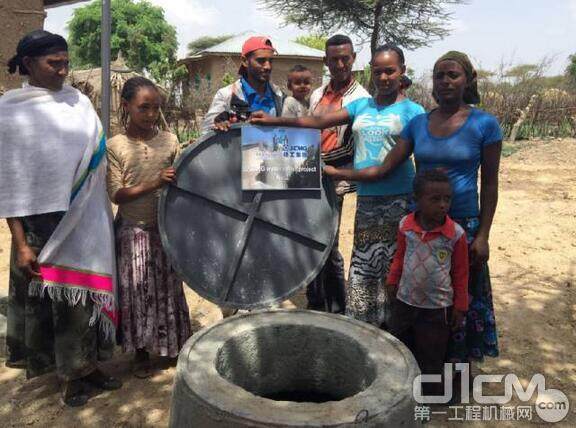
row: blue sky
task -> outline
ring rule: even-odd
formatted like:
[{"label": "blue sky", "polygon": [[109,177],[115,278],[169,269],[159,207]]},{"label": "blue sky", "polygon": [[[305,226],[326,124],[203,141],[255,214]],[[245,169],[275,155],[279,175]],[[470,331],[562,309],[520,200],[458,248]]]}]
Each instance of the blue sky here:
[{"label": "blue sky", "polygon": [[[468,53],[478,67],[494,70],[503,62],[507,64],[536,63],[547,57],[554,59],[549,74],[561,73],[566,66],[568,54],[576,53],[576,0],[468,0],[467,4],[453,7],[454,17],[452,34],[443,40],[434,43],[429,47],[406,53],[408,66],[416,70],[417,74],[428,73],[436,59],[446,51],[454,49]],[[224,33],[239,33],[250,29],[266,34],[292,39],[307,32],[294,27],[282,27],[281,20],[263,11],[256,0],[151,0],[151,2],[164,8],[167,20],[177,28],[180,47],[179,56],[185,56],[187,42],[204,35],[216,35]],[[45,26],[48,30],[66,34],[66,24],[72,15],[74,9],[82,4],[49,9]],[[369,47],[357,47],[360,52],[358,60],[361,66],[369,61]]]}]

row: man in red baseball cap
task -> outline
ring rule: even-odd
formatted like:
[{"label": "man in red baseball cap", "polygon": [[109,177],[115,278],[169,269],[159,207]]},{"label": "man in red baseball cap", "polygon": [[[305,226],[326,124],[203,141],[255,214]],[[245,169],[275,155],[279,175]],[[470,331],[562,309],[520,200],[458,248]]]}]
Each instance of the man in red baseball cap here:
[{"label": "man in red baseball cap", "polygon": [[241,57],[241,64],[239,70],[240,79],[230,85],[220,89],[216,94],[209,110],[205,115],[202,127],[202,135],[214,129],[227,130],[232,122],[247,120],[250,114],[255,111],[263,111],[272,116],[280,116],[282,111],[285,96],[280,89],[270,82],[273,58],[277,53],[270,39],[265,36],[254,36],[247,39],[242,46]]},{"label": "man in red baseball cap", "polygon": [[268,37],[264,36],[254,36],[247,39],[244,43],[242,47],[242,63],[239,70],[239,74],[243,75],[246,68],[245,63],[252,53],[254,53],[259,50],[266,51],[267,55],[264,56],[270,58],[277,53],[273,46],[271,41]]}]

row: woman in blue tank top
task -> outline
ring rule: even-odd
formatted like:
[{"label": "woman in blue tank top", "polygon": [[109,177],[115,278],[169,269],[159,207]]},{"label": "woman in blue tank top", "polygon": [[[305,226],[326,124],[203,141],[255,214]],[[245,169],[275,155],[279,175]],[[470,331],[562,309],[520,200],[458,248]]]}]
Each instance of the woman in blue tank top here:
[{"label": "woman in blue tank top", "polygon": [[[329,174],[344,179],[371,182],[387,177],[413,153],[418,169],[442,169],[450,177],[454,193],[449,215],[463,226],[467,233],[470,257],[470,278],[469,285],[470,303],[466,323],[453,333],[447,359],[452,362],[466,362],[472,359],[482,360],[484,356],[498,357],[497,336],[487,261],[489,254],[488,239],[498,199],[498,174],[502,142],[502,133],[495,117],[470,105],[480,103],[476,82],[476,73],[466,54],[452,51],[441,57],[435,64],[433,76],[433,92],[439,107],[429,113],[417,116],[404,129],[398,142],[381,165],[360,170],[343,170],[327,169]],[[480,192],[477,185],[479,169],[481,173]]]}]

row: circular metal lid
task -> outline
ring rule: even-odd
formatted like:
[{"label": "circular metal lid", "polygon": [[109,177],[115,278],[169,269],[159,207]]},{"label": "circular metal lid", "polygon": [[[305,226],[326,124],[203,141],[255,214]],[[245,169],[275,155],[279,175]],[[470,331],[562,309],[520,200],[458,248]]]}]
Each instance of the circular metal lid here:
[{"label": "circular metal lid", "polygon": [[218,305],[244,309],[264,307],[283,300],[312,281],[319,273],[328,257],[337,229],[336,197],[331,180],[323,176],[321,191],[305,190],[250,192],[241,190],[241,126],[236,125],[227,133],[212,133],[184,151],[175,166],[177,173],[177,184],[166,187],[160,196],[158,221],[163,246],[175,268],[187,284],[201,296]]}]

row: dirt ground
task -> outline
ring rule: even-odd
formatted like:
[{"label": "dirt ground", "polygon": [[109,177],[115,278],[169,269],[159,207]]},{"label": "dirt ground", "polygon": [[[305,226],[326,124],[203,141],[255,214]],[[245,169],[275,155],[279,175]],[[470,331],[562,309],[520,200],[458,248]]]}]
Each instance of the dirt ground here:
[{"label": "dirt ground", "polygon": [[[557,426],[576,426],[576,334],[576,140],[521,142],[522,147],[510,157],[503,159],[499,206],[491,238],[491,268],[501,353],[500,358],[488,360],[475,366],[475,373],[514,373],[526,384],[535,373],[545,375],[547,388],[559,389],[568,396],[572,405],[568,417]],[[175,368],[162,368],[149,380],[138,380],[130,374],[128,357],[119,354],[114,361],[107,363],[107,369],[124,380],[123,390],[95,395],[83,409],[70,409],[61,405],[55,376],[50,375],[26,382],[22,371],[0,367],[0,426],[166,426],[168,421],[171,385]],[[193,293],[187,292],[196,330],[221,318],[216,308]],[[348,263],[353,239],[354,196],[346,199],[341,235],[341,248]],[[9,243],[9,233],[3,222],[0,226],[0,296],[7,293]],[[432,415],[432,426],[457,425],[446,421],[447,416]],[[539,426],[539,418],[534,414],[532,422],[511,422],[509,426]],[[494,426],[503,422],[469,422],[470,426]]]}]

